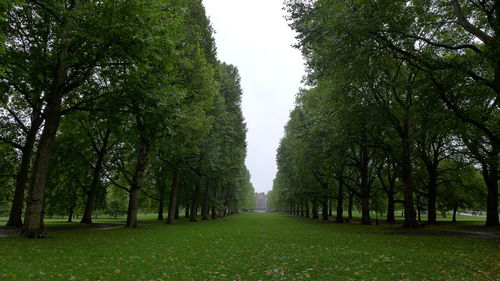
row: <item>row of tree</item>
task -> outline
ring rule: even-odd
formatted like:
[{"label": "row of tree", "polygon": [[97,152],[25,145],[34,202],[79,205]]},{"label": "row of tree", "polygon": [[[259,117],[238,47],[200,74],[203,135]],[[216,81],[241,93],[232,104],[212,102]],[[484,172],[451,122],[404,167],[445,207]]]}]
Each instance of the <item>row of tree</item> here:
[{"label": "row of tree", "polygon": [[95,209],[127,210],[127,227],[137,227],[137,215],[141,203],[158,208],[158,219],[163,219],[163,211],[168,211],[167,223],[172,223],[183,206],[190,220],[195,221],[200,209],[203,219],[226,216],[252,204],[254,193],[244,161],[246,153],[246,128],[240,107],[241,99],[240,78],[236,67],[217,61],[213,32],[200,0],[151,0],[97,1],[90,0],[44,1],[27,0],[15,2],[1,10],[2,49],[0,64],[4,70],[0,79],[1,98],[0,123],[0,185],[0,210],[10,208],[8,226],[22,227],[22,235],[30,238],[45,237],[43,219],[45,215],[82,215],[81,223],[91,223]]},{"label": "row of tree", "polygon": [[348,206],[350,216],[354,205],[361,209],[363,224],[371,224],[370,213],[387,211],[387,222],[395,222],[395,205],[401,203],[404,211],[404,226],[411,228],[418,227],[417,216],[426,211],[428,223],[436,223],[437,210],[454,210],[455,215],[458,209],[487,210],[486,226],[499,226],[498,206],[499,198],[498,186],[500,171],[500,1],[393,1],[291,0],[286,3],[291,27],[299,34],[297,47],[301,49],[308,65],[307,81],[310,88],[299,93],[277,155],[278,171],[271,194],[271,201],[275,207],[298,213],[318,217],[318,210],[323,209],[323,219],[328,219],[329,205],[333,200],[337,207],[336,222],[343,222],[343,207]]}]

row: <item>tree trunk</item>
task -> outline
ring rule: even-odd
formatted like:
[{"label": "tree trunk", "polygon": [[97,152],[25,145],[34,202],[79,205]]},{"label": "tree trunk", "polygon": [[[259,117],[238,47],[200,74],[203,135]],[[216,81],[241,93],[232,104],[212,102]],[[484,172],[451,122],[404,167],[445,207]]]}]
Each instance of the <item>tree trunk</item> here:
[{"label": "tree trunk", "polygon": [[324,193],[323,198],[321,201],[322,205],[322,220],[326,220],[327,221],[329,220],[328,211],[329,206],[328,203],[329,200],[328,195],[328,183],[326,182],[321,184]]},{"label": "tree trunk", "polygon": [[180,219],[179,212],[179,203],[177,199],[175,210],[175,214],[174,218],[177,220]]},{"label": "tree trunk", "polygon": [[126,227],[129,228],[137,228],[138,226],[137,217],[139,198],[139,189],[135,187],[130,189],[127,216]]},{"label": "tree trunk", "polygon": [[29,172],[31,164],[31,158],[33,153],[33,149],[36,142],[36,137],[42,123],[43,119],[38,114],[34,116],[33,122],[27,134],[25,142],[21,152],[22,152],[21,161],[16,179],[16,186],[14,196],[12,203],[9,219],[6,225],[10,227],[22,227],[22,214],[24,199],[25,188],[29,178]]},{"label": "tree trunk", "polygon": [[314,199],[313,202],[313,207],[312,205],[313,210],[312,211],[313,215],[313,219],[319,219],[319,215],[318,204],[317,199]]},{"label": "tree trunk", "polygon": [[453,211],[452,222],[456,222],[457,221],[456,218],[458,207],[456,205],[453,207]]},{"label": "tree trunk", "polygon": [[74,210],[74,205],[72,205],[69,210],[68,214],[68,218],[67,222],[70,223],[72,222]]},{"label": "tree trunk", "polygon": [[195,222],[198,220],[196,218],[197,214],[197,210],[199,202],[200,192],[201,186],[200,188],[201,180],[201,176],[197,176],[197,178],[195,182],[195,187],[192,200],[191,207],[190,217],[190,221]]},{"label": "tree trunk", "polygon": [[308,219],[310,216],[309,201],[307,200],[305,200],[305,211],[306,213],[305,215]]},{"label": "tree trunk", "polygon": [[360,149],[361,155],[361,164],[360,168],[361,184],[361,209],[362,213],[361,224],[366,225],[372,225],[370,214],[370,193],[369,172],[369,168],[368,149],[365,145],[361,145]]},{"label": "tree trunk", "polygon": [[[395,215],[395,202],[393,189],[392,191],[391,189],[389,193],[387,193],[388,198],[387,199],[387,209],[386,222],[389,223],[394,223],[396,222]],[[394,188],[393,186],[392,189]]]},{"label": "tree trunk", "polygon": [[370,225],[372,224],[370,214],[370,210],[369,197],[365,195],[361,197],[361,211],[362,213],[361,224],[366,225]]},{"label": "tree trunk", "polygon": [[163,214],[164,212],[164,201],[162,198],[159,202],[159,204],[157,220],[162,221],[164,218]]},{"label": "tree trunk", "polygon": [[81,223],[92,224],[92,215],[97,197],[99,185],[100,185],[100,179],[102,168],[103,168],[104,158],[107,152],[107,148],[109,139],[111,132],[110,130],[107,130],[105,134],[101,148],[97,153],[97,158],[96,163],[94,167],[92,184],[88,193],[87,194],[87,201],[85,207],[84,213],[82,218]]},{"label": "tree trunk", "polygon": [[353,192],[351,191],[349,191],[348,202],[348,217],[351,221],[353,218]]},{"label": "tree trunk", "polygon": [[436,209],[437,193],[437,178],[435,169],[431,169],[431,167],[428,167],[429,179],[427,196],[428,202],[427,201],[428,209],[427,207],[428,216],[427,223],[430,224],[436,224],[437,222],[437,213]]},{"label": "tree trunk", "polygon": [[63,90],[66,73],[66,69],[62,61],[67,55],[61,55],[59,60],[55,78],[52,87],[52,91],[48,97],[46,107],[44,112],[45,116],[45,125],[38,146],[36,158],[34,163],[33,174],[29,189],[27,205],[25,217],[25,223],[23,227],[22,236],[29,238],[42,238],[46,236],[43,223],[43,215],[44,195],[49,166],[49,161],[52,153],[53,143],[56,136],[60,121],[60,110],[63,94]]},{"label": "tree trunk", "polygon": [[418,202],[417,204],[417,212],[418,222],[421,222],[421,206]]},{"label": "tree trunk", "polygon": [[[67,69],[65,62],[67,60],[70,43],[66,34],[67,31],[63,31],[60,41],[61,46],[58,52],[57,61],[53,73],[53,78],[50,89],[44,98],[45,102],[45,108],[43,113],[44,119],[44,125],[38,146],[34,164],[32,177],[29,189],[25,218],[25,223],[21,235],[28,238],[41,238],[46,236],[44,228],[43,218],[44,212],[44,195],[49,166],[49,162],[52,152],[53,143],[57,133],[61,117],[61,105],[66,91]],[[69,8],[73,11],[76,10],[82,1],[74,1]]]},{"label": "tree trunk", "polygon": [[203,205],[202,212],[202,220],[208,220],[209,212],[209,190],[210,192],[209,183],[209,179],[207,179],[205,190]]},{"label": "tree trunk", "polygon": [[324,197],[326,198],[323,198],[322,203],[322,220],[326,220],[327,221],[329,220],[328,211],[328,197]]},{"label": "tree trunk", "polygon": [[[139,201],[139,192],[142,185],[143,180],[146,168],[148,163],[150,143],[146,138],[142,138],[139,147],[138,152],[138,156],[134,174],[130,188],[129,201],[126,226],[128,228],[134,228],[138,227],[137,216]],[[139,124],[139,132],[145,129]]]},{"label": "tree trunk", "polygon": [[163,174],[161,168],[160,171],[159,180],[157,177],[157,188],[159,191],[159,204],[157,220],[161,220],[160,221],[164,220],[164,213],[166,197],[166,178]]},{"label": "tree trunk", "polygon": [[212,206],[211,217],[212,219],[216,219],[217,217],[216,210],[215,206]]},{"label": "tree trunk", "polygon": [[185,218],[190,218],[190,205],[188,204],[186,204],[185,209]]},{"label": "tree trunk", "polygon": [[405,120],[404,129],[402,136],[401,134],[402,142],[402,147],[403,151],[402,158],[402,178],[404,190],[404,213],[405,217],[404,226],[406,228],[418,228],[418,224],[416,218],[416,213],[413,201],[413,188],[412,165],[411,144],[408,136],[409,126],[409,120]]},{"label": "tree trunk", "polygon": [[171,225],[174,221],[174,219],[178,219],[179,211],[179,207],[177,197],[178,182],[179,176],[179,170],[175,169],[172,180],[170,196],[169,203],[169,209],[167,219],[167,223]]},{"label": "tree trunk", "polygon": [[344,222],[343,215],[343,196],[344,191],[343,190],[344,188],[342,179],[340,179],[339,182],[339,188],[337,196],[337,209],[335,222],[338,223],[342,223]]},{"label": "tree trunk", "polygon": [[499,199],[498,183],[499,179],[498,162],[498,149],[495,147],[489,157],[487,165],[483,165],[482,169],[483,171],[483,177],[487,187],[487,207],[486,222],[485,226],[489,227],[498,226],[500,225],[499,220],[498,208],[499,206],[498,197]]}]

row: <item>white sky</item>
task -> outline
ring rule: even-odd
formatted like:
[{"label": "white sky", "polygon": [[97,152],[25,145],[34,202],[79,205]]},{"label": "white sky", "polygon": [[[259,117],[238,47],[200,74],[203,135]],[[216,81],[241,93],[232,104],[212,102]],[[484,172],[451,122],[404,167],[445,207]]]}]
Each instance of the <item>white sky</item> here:
[{"label": "white sky", "polygon": [[247,139],[248,147],[246,163],[251,174],[254,187],[257,192],[263,192],[271,190],[276,171],[276,165],[275,161],[276,151],[295,99],[295,95],[298,91],[304,71],[303,61],[299,51],[291,47],[295,40],[295,34],[288,26],[284,17],[283,0],[203,0],[207,13],[216,32],[215,36],[220,60],[237,66],[240,72],[243,94],[242,107],[248,129]]}]

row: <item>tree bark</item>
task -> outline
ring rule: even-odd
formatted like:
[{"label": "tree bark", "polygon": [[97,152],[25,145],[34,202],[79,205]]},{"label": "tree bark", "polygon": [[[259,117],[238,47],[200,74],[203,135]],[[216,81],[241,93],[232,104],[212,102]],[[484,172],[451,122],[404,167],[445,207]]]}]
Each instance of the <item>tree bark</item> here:
[{"label": "tree bark", "polygon": [[109,139],[111,132],[110,130],[107,130],[103,139],[102,145],[99,151],[97,151],[97,158],[96,163],[94,167],[92,184],[88,193],[87,194],[87,199],[84,212],[81,223],[92,224],[92,214],[94,209],[100,183],[100,178],[103,166],[105,156],[107,152],[107,148]]},{"label": "tree bark", "polygon": [[318,201],[317,199],[316,199],[313,200],[313,204],[312,209],[313,207],[312,214],[312,218],[315,219],[319,219]]},{"label": "tree bark", "polygon": [[327,221],[329,220],[328,211],[328,197],[324,198],[323,197],[322,204],[322,220],[326,220]]},{"label": "tree bark", "polygon": [[185,218],[190,218],[190,205],[188,204],[186,204],[185,209]]},{"label": "tree bark", "polygon": [[74,205],[71,205],[69,209],[68,215],[68,219],[67,222],[70,223],[72,222],[74,210]]},{"label": "tree bark", "polygon": [[164,218],[163,214],[164,212],[164,204],[163,195],[160,195],[159,206],[158,211],[157,220],[162,221]]},{"label": "tree bark", "polygon": [[[393,190],[387,193],[388,198],[387,199],[387,209],[386,222],[389,223],[394,223],[396,222],[395,215],[395,203],[394,194]],[[392,188],[390,187],[389,187],[390,189]],[[392,189],[394,188],[393,186]]]},{"label": "tree bark", "polygon": [[370,225],[372,224],[370,214],[370,210],[369,197],[365,195],[363,195],[361,199],[361,209],[362,213],[361,224],[366,225]]},{"label": "tree bark", "polygon": [[427,201],[428,209],[427,207],[428,216],[427,223],[430,224],[436,224],[437,222],[437,213],[436,209],[437,195],[437,179],[436,170],[428,166],[427,170],[429,174],[428,190],[427,195],[428,203]]},{"label": "tree bark", "polygon": [[387,207],[386,222],[391,224],[396,222],[395,215],[395,196],[396,176],[393,175],[395,168],[392,162],[388,161],[387,178],[387,183],[386,185],[381,172],[380,174],[380,169],[378,175],[383,187],[387,197]]},{"label": "tree bark", "polygon": [[348,202],[348,217],[351,221],[353,218],[353,192],[351,191],[349,191]]},{"label": "tree bark", "polygon": [[197,210],[199,202],[200,192],[201,186],[200,188],[201,180],[201,176],[198,175],[196,180],[195,183],[195,187],[192,200],[191,206],[191,210],[189,218],[190,218],[190,221],[195,222],[198,220],[196,218],[197,214]]},{"label": "tree bark", "polygon": [[305,215],[308,219],[310,216],[309,201],[310,200],[305,200],[305,211],[306,213]]},{"label": "tree bark", "polygon": [[[130,188],[129,201],[126,226],[128,228],[134,228],[138,227],[137,216],[139,201],[139,193],[147,166],[149,158],[150,141],[142,137],[141,139],[138,151],[138,156],[132,183]],[[139,129],[140,131],[144,130],[140,124]]]},{"label": "tree bark", "polygon": [[498,200],[499,196],[498,185],[499,177],[498,162],[499,158],[498,154],[498,150],[495,146],[488,158],[488,163],[483,163],[482,172],[483,170],[483,177],[487,187],[487,207],[486,222],[485,226],[489,227],[498,226],[500,225],[498,211],[499,204]]},{"label": "tree bark", "polygon": [[417,218],[418,222],[421,222],[421,206],[417,201]]},{"label": "tree bark", "polygon": [[126,226],[128,228],[137,228],[138,226],[137,217],[139,198],[139,189],[135,187],[130,189],[127,215]]},{"label": "tree bark", "polygon": [[66,51],[65,49],[59,57],[51,92],[47,98],[46,108],[44,112],[45,118],[45,123],[38,146],[36,158],[34,163],[33,174],[29,189],[27,205],[25,217],[25,222],[21,236],[29,238],[42,238],[46,236],[43,223],[43,215],[44,195],[48,172],[50,158],[52,153],[53,143],[56,136],[60,121],[60,114],[61,104],[64,93],[63,89],[66,76],[66,68],[63,61],[66,57]]},{"label": "tree bark", "polygon": [[339,188],[337,196],[337,204],[336,217],[335,222],[338,223],[342,223],[344,222],[343,215],[343,200],[344,194],[343,196],[344,190],[344,186],[342,178],[340,179],[339,180]]},{"label": "tree bark", "polygon": [[175,214],[174,218],[178,220],[179,218],[180,220],[179,211],[179,203],[177,199],[175,210]]},{"label": "tree bark", "polygon": [[207,180],[205,190],[203,205],[202,212],[202,220],[208,220],[209,212],[209,192],[210,190],[209,185],[210,183],[208,178]]},{"label": "tree bark", "polygon": [[171,186],[171,189],[169,203],[169,209],[167,219],[167,224],[173,224],[174,220],[174,219],[178,219],[179,210],[179,206],[177,198],[177,194],[179,175],[179,170],[175,168],[173,175]]},{"label": "tree bark", "polygon": [[216,210],[215,206],[212,206],[211,217],[212,219],[216,219],[217,217]]},{"label": "tree bark", "polygon": [[34,146],[36,142],[36,137],[41,125],[44,120],[37,114],[33,117],[33,121],[29,130],[27,134],[25,143],[21,151],[22,155],[18,173],[16,179],[16,186],[14,196],[12,203],[9,219],[6,225],[10,227],[22,227],[22,215],[24,199],[25,189],[27,183],[29,178],[29,172],[31,164],[31,160]]},{"label": "tree bark", "polygon": [[370,216],[370,195],[371,189],[369,181],[369,164],[368,149],[365,145],[361,145],[360,149],[361,157],[360,173],[361,179],[361,193],[360,191],[361,199],[361,209],[362,213],[361,224],[366,225],[370,225],[372,224]]},{"label": "tree bark", "polygon": [[412,166],[411,143],[408,136],[409,128],[409,121],[407,118],[404,122],[404,127],[401,136],[403,153],[402,154],[402,178],[404,190],[404,213],[405,217],[404,226],[406,228],[418,228],[418,224],[416,218],[416,213],[414,205],[413,196],[413,183]]},{"label": "tree bark", "polygon": [[[61,107],[62,101],[66,93],[67,68],[66,63],[70,44],[66,30],[63,32],[60,40],[61,46],[58,51],[57,60],[53,73],[53,79],[49,90],[44,98],[45,102],[45,108],[43,114],[43,118],[45,122],[39,142],[34,164],[32,177],[29,189],[25,218],[25,223],[22,231],[21,236],[29,238],[42,238],[46,236],[43,222],[44,210],[45,188],[47,179],[49,162],[52,151],[53,143],[57,133],[61,117]],[[69,8],[72,11],[77,10],[78,6],[87,0],[73,0]]]}]

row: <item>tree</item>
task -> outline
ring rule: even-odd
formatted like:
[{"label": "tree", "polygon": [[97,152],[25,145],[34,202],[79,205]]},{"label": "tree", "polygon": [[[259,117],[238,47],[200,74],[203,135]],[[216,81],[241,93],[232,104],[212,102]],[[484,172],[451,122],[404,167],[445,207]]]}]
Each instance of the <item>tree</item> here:
[{"label": "tree", "polygon": [[[483,162],[483,174],[488,187],[488,216],[486,225],[498,225],[498,141],[499,82],[498,35],[499,25],[497,20],[499,7],[495,1],[480,3],[455,0],[450,2],[442,1],[380,1],[376,3],[369,1],[346,2],[333,0],[315,1],[294,1],[287,2],[293,27],[299,32],[300,45],[313,66],[321,65],[336,66],[327,59],[336,58],[332,54],[351,49],[350,61],[357,58],[364,46],[373,46],[372,50],[386,50],[395,59],[418,70],[433,87],[432,91],[423,92],[422,96],[439,97],[445,105],[447,110],[463,123],[468,124],[474,133],[484,138],[483,143],[487,143],[489,159]],[[322,42],[322,50],[308,44],[309,42]],[[341,42],[337,48],[328,47],[329,42]],[[320,38],[337,38],[329,41]],[[314,25],[309,24],[314,20]]]},{"label": "tree", "polygon": [[[451,112],[461,122],[470,126],[471,130],[481,142],[488,153],[483,154],[482,163],[485,181],[489,183],[489,217],[486,225],[498,224],[498,148],[498,91],[496,87],[495,68],[499,58],[490,56],[499,51],[494,40],[498,26],[495,12],[499,7],[489,3],[475,5],[464,1],[453,1],[448,5],[441,1],[400,1],[393,3],[365,1],[349,2],[332,0],[310,1],[293,0],[286,2],[291,27],[297,31],[299,42],[296,46],[301,49],[309,65],[308,81],[311,86],[316,86],[326,79],[330,81],[330,87],[342,87],[352,95],[363,95],[363,103],[370,104],[381,112],[386,124],[390,125],[400,139],[402,144],[392,147],[398,163],[404,190],[405,224],[409,227],[416,227],[413,199],[414,180],[412,174],[415,134],[425,126],[417,123],[425,112],[422,106],[426,99],[434,100],[437,96],[446,107],[437,108],[439,118],[446,118],[446,111]],[[435,205],[434,164],[428,166],[430,181],[428,196],[430,208]],[[452,126],[446,126],[448,133]]]},{"label": "tree", "polygon": [[[92,91],[88,89],[99,89],[97,80],[106,71],[118,65],[135,52],[143,43],[139,30],[145,26],[135,15],[146,14],[145,7],[137,1],[118,2],[108,1],[96,3],[88,1],[74,1],[66,6],[61,1],[48,6],[31,3],[22,6],[18,11],[23,19],[28,20],[33,14],[37,21],[23,26],[38,30],[50,30],[49,51],[41,54],[39,61],[45,65],[47,70],[42,83],[43,90],[38,94],[44,102],[44,125],[39,141],[29,190],[23,235],[31,238],[44,236],[43,221],[43,206],[45,186],[47,181],[48,165],[52,153],[52,149],[62,116],[76,107],[94,100],[105,91],[96,90]],[[23,42],[27,33],[29,37],[33,32],[22,32],[19,38],[13,42]],[[13,22],[17,22],[17,18],[8,18]],[[18,48],[15,43],[12,48]],[[126,17],[122,15],[131,15]]]}]

